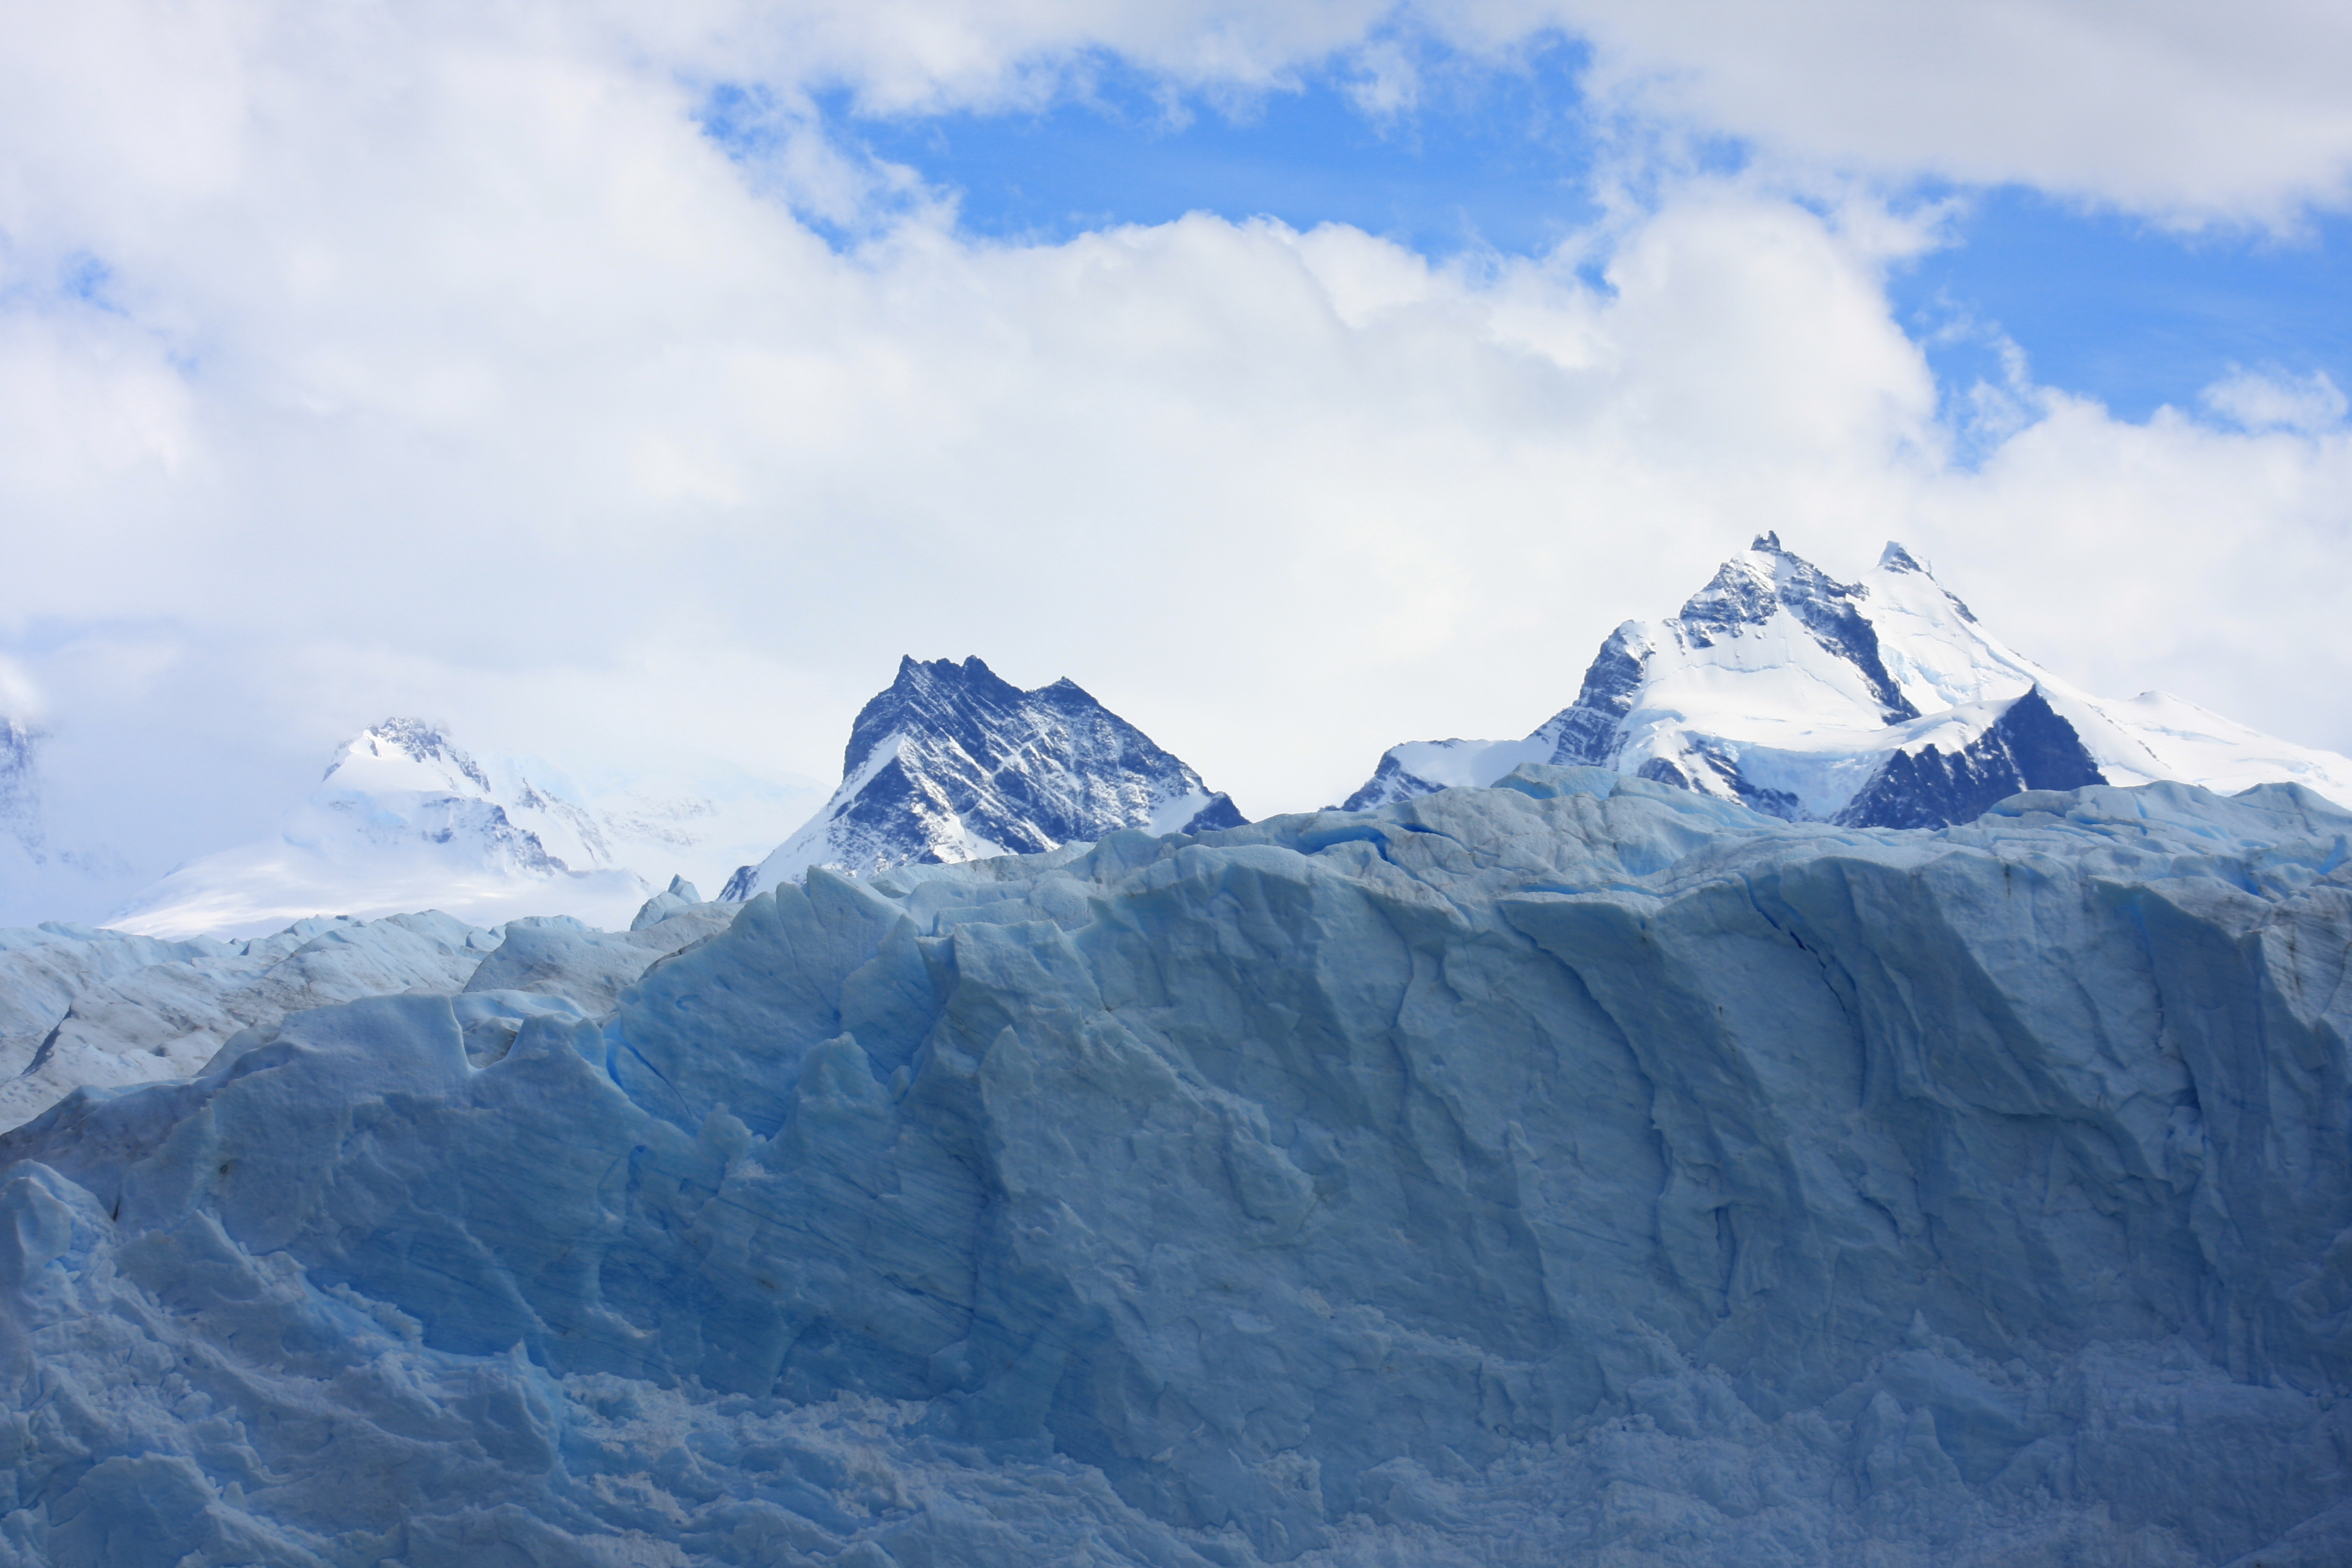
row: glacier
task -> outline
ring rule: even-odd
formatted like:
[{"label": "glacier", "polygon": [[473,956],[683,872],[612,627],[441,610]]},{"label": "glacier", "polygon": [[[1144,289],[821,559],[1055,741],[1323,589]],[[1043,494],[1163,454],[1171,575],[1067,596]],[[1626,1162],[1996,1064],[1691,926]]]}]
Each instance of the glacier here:
[{"label": "glacier", "polygon": [[407,992],[558,991],[574,1003],[602,1012],[654,961],[723,927],[733,910],[702,902],[690,883],[675,877],[669,888],[644,903],[627,932],[603,932],[571,916],[527,917],[485,931],[435,910],[368,921],[313,916],[265,938],[228,941],[203,937],[173,941],[62,922],[0,931],[0,1129],[17,1126],[81,1086],[111,1089],[194,1076],[240,1032],[274,1026],[289,1015],[366,997]]},{"label": "glacier", "polygon": [[[2352,1560],[2352,1098],[2347,1098],[2352,815],[2302,786],[2098,785],[2012,795],[1966,826],[1911,830],[1792,822],[1620,771],[1528,763],[1481,786],[1184,836],[1125,830],[1043,854],[791,881],[731,906],[674,887],[631,933],[527,923],[425,983],[248,1025],[187,1081],[78,1090],[0,1142],[0,1367],[9,1437],[0,1564],[2325,1564]],[[614,944],[682,923],[682,941],[632,973]]]},{"label": "glacier", "polygon": [[1901,544],[1891,542],[1860,581],[1842,584],[1766,533],[1724,565],[1669,619],[1626,621],[1606,638],[1587,670],[1576,700],[1521,740],[1411,742],[1391,748],[1345,805],[1360,810],[1447,787],[1492,784],[1521,763],[1602,766],[1732,800],[1780,817],[1871,826],[1934,826],[1966,821],[2018,790],[2179,781],[2229,794],[2263,783],[2295,783],[2352,805],[2352,759],[2281,741],[2158,691],[2124,701],[2095,697],[2064,681],[1997,638]]}]

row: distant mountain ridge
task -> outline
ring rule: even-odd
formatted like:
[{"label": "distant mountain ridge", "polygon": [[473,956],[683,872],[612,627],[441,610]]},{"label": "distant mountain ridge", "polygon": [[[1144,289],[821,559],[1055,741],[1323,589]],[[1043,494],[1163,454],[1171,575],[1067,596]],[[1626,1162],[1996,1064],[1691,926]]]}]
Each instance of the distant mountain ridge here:
[{"label": "distant mountain ridge", "polygon": [[1573,702],[1521,740],[1411,742],[1391,749],[1345,805],[1358,811],[1449,787],[1491,784],[1521,763],[1602,767],[1733,801],[1782,819],[1866,826],[1937,826],[1972,820],[1996,801],[2025,790],[2177,780],[2231,793],[2261,783],[2295,782],[2352,805],[2352,761],[2274,739],[2158,692],[2123,702],[2091,697],[2001,643],[1903,546],[1892,542],[1861,582],[1842,584],[1766,533],[1729,561],[1670,618],[1624,622],[1603,641]]},{"label": "distant mountain ridge", "polygon": [[717,803],[700,796],[592,798],[541,764],[473,752],[458,745],[446,729],[420,719],[394,716],[364,731],[336,751],[315,790],[286,816],[274,836],[190,860],[135,897],[106,922],[114,929],[151,935],[257,935],[316,915],[378,916],[436,908],[483,927],[521,916],[568,915],[604,927],[623,926],[644,900],[713,841],[737,853],[777,830],[772,814],[733,822]]},{"label": "distant mountain ridge", "polygon": [[[814,816],[803,817],[817,789],[740,779],[724,806],[701,794],[701,774],[677,793],[590,795],[542,765],[467,751],[441,726],[391,717],[347,742],[272,837],[192,859],[142,890],[127,865],[107,890],[108,924],[152,936],[258,935],[317,914],[369,918],[436,907],[485,928],[519,916],[559,914],[614,927],[674,874],[724,883],[719,901],[734,904],[822,867],[851,875],[1049,850],[1124,830],[1191,834],[1244,825],[1243,814],[1189,765],[1068,679],[1024,691],[979,659],[907,658],[851,725],[840,784]],[[1853,583],[1841,581],[1765,534],[1727,562],[1669,617],[1623,622],[1601,643],[1571,702],[1521,739],[1418,741],[1391,747],[1345,805],[1360,812],[1451,787],[1491,785],[1521,763],[1601,767],[1738,804],[1782,819],[1862,827],[1930,827],[1963,823],[2020,791],[2179,780],[2230,795],[2259,783],[2296,783],[2352,805],[2352,760],[2283,742],[2159,693],[2122,701],[2091,696],[2008,647],[1899,543]],[[92,856],[47,832],[40,811],[39,731],[0,719],[0,879],[24,905],[46,901],[48,888],[101,888]]]},{"label": "distant mountain ridge", "polygon": [[741,868],[722,889],[722,900],[740,901],[819,867],[865,876],[901,864],[939,864],[1047,850],[1125,829],[1177,834],[1242,826],[1245,822],[1226,795],[1210,790],[1196,772],[1066,678],[1026,692],[998,677],[982,659],[920,661],[906,657],[892,684],[865,705],[852,727],[840,788],[813,819],[760,864]]}]

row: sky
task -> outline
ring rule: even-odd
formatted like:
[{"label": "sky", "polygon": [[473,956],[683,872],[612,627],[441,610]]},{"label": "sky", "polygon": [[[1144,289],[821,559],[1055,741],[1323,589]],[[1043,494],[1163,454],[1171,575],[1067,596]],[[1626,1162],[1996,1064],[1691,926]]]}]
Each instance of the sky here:
[{"label": "sky", "polygon": [[1571,699],[1592,649],[1620,619],[1668,612],[1759,531],[1848,577],[1899,538],[2009,642],[2093,691],[2168,690],[2301,743],[2352,751],[2348,276],[2352,216],[2352,16],[2342,5],[1671,0],[742,3],[0,2],[0,714],[37,730],[49,839],[82,856],[75,919],[184,858],[266,833],[351,733],[391,713],[435,718],[475,748],[545,755],[588,782],[834,781],[852,716],[900,658],[981,657],[1024,686],[1072,677],[1259,816],[1340,798],[1397,740],[1523,733]]}]

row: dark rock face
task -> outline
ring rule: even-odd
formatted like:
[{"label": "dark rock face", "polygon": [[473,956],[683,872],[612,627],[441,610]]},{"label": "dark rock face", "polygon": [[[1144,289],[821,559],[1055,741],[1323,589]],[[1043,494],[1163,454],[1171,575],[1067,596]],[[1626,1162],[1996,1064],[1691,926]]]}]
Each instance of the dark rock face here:
[{"label": "dark rock face", "polygon": [[1962,750],[1947,754],[1932,745],[1915,754],[1895,752],[1834,819],[1842,826],[1885,827],[1939,827],[1974,820],[1998,801],[2028,790],[2066,790],[2106,783],[2073,727],[2050,707],[2038,687],[2014,700],[2000,720]]},{"label": "dark rock face", "polygon": [[1370,809],[1385,803],[1434,793],[1440,786],[1412,773],[1403,767],[1392,752],[1383,755],[1373,775],[1342,803],[1340,809],[1352,812]]},{"label": "dark rock face", "polygon": [[[1788,821],[1811,820],[1796,795],[1753,782],[1742,771],[1736,748],[1718,737],[1695,734],[1689,737],[1691,761],[1706,767],[1741,804],[1760,814]],[[1671,781],[1694,788],[1697,786],[1683,777],[1679,769],[1659,758],[1651,763],[1675,775]],[[1642,776],[1656,778],[1662,776],[1644,772]]]},{"label": "dark rock face", "polygon": [[1564,766],[1605,766],[1613,763],[1621,743],[1617,726],[1632,710],[1644,677],[1647,655],[1637,640],[1632,623],[1618,627],[1601,646],[1587,671],[1576,702],[1546,724],[1555,741],[1551,764]]},{"label": "dark rock face", "polygon": [[[851,775],[895,732],[906,739],[898,752],[835,818],[844,824],[883,837],[908,825],[925,807],[944,807],[972,831],[1014,852],[1034,853],[1140,825],[1156,800],[1206,791],[1196,773],[1066,678],[1031,692],[1013,687],[974,656],[962,662],[903,660],[896,681],[858,714],[845,758],[845,777]],[[1240,826],[1244,821],[1227,797],[1219,794],[1182,830]],[[908,858],[918,863],[939,863],[935,846]]]},{"label": "dark rock face", "polygon": [[[967,858],[973,839],[1023,855],[1154,824],[1171,802],[1199,795],[1206,803],[1173,830],[1194,834],[1246,823],[1227,795],[1209,793],[1197,773],[1067,679],[1027,692],[1005,681],[975,656],[961,662],[902,660],[895,681],[859,711],[845,754],[844,788],[814,828],[826,842],[808,861],[864,874],[902,864],[940,864]],[[740,901],[761,886],[762,869],[748,867],[729,880],[720,899]]]}]

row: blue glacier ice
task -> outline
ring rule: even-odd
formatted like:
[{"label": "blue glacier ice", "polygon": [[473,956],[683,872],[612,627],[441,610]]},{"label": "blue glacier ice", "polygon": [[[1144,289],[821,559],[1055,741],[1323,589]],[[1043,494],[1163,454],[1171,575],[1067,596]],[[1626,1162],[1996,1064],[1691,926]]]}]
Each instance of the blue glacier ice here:
[{"label": "blue glacier ice", "polygon": [[465,986],[363,997],[243,1030],[191,1080],[77,1093],[0,1141],[1,1564],[837,1564],[844,1568],[1106,1564],[2331,1564],[2352,1561],[2351,815],[2293,784],[2224,798],[2179,784],[2023,794],[1967,826],[1926,832],[1790,823],[1619,772],[1528,765],[1497,784],[1179,837],[1129,831],[1049,853],[778,886],[627,979],[609,935],[551,921],[509,933]]}]

